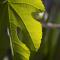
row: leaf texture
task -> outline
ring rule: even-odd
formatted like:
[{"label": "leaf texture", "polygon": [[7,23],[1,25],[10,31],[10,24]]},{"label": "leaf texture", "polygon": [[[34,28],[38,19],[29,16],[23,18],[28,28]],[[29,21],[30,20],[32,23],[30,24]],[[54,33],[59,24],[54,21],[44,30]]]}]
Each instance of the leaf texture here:
[{"label": "leaf texture", "polygon": [[39,11],[40,13],[41,9],[43,12],[45,10],[43,5],[41,1],[39,0],[8,0],[8,7],[9,21],[9,33],[10,41],[12,42],[10,42],[13,54],[14,58],[12,59],[17,60],[17,59],[20,60],[29,60],[30,55],[31,51],[37,51],[39,48],[41,43],[42,35],[42,27],[41,23],[37,21],[32,17],[32,13],[35,12]]}]

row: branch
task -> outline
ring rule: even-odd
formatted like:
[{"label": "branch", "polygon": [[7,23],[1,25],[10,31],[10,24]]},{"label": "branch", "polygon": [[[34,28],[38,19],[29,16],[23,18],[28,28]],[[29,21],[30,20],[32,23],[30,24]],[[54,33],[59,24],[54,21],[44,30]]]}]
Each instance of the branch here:
[{"label": "branch", "polygon": [[43,26],[43,27],[48,28],[60,28],[60,24],[57,24],[49,22],[47,23],[41,22]]}]

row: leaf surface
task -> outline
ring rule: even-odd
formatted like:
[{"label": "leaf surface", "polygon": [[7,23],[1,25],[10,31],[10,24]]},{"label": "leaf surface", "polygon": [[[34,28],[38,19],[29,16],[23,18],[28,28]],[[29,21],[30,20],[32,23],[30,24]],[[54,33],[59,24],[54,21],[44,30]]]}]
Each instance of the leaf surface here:
[{"label": "leaf surface", "polygon": [[[12,0],[8,0],[8,7],[9,15],[10,29],[10,33],[11,41],[12,45],[11,43],[12,50],[14,54],[14,58],[16,55],[16,59],[17,59],[19,55],[20,57],[20,59],[23,60],[29,60],[30,55],[31,51],[37,51],[39,48],[41,43],[42,33],[42,27],[41,23],[37,21],[32,17],[32,13],[35,12],[39,11],[40,13],[41,10],[44,11],[44,7],[41,1],[37,0],[38,1],[34,0],[35,1],[29,0],[30,1],[24,0],[14,0],[16,1]],[[13,59],[15,60],[15,58]]]}]

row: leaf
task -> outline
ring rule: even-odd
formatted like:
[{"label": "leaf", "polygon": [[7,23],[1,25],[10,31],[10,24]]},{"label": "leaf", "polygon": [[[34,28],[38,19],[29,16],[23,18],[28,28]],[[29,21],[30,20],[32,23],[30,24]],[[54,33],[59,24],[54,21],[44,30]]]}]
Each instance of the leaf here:
[{"label": "leaf", "polygon": [[22,3],[30,5],[34,7],[43,11],[45,10],[44,7],[44,6],[41,0],[32,0],[34,1],[30,0],[8,0],[9,3],[15,3],[19,4]]},{"label": "leaf", "polygon": [[39,48],[41,43],[42,33],[42,27],[41,23],[37,21],[32,17],[32,13],[38,11],[40,12],[39,8],[40,9],[43,11],[44,11],[44,7],[42,4],[42,6],[38,4],[42,3],[41,4],[43,3],[39,1],[40,0],[33,2],[35,1],[29,0],[31,1],[23,0],[18,1],[20,0],[15,1],[17,0],[13,1],[14,0],[10,1],[12,0],[8,0],[8,5],[9,17],[10,26],[10,30],[9,34],[10,32],[11,44],[12,50],[14,54],[14,60],[15,60],[15,57],[17,59],[19,55],[20,57],[20,59],[18,60],[29,60],[30,55],[31,51],[37,51]]},{"label": "leaf", "polygon": [[[16,11],[17,15],[21,17],[22,20],[26,27],[26,28],[30,35],[33,42],[35,48],[38,49],[39,48],[42,35],[42,28],[41,24],[32,18],[31,13],[37,10],[39,10],[30,5],[24,4],[10,4],[15,11]],[[37,39],[39,41],[36,43]],[[21,13],[21,11],[22,11],[22,12]],[[27,12],[28,11],[30,12]],[[27,17],[29,18],[26,18]],[[33,27],[35,28],[32,28]],[[37,38],[36,37],[37,35]]]},{"label": "leaf", "polygon": [[[11,43],[12,51],[13,51],[14,60],[17,60],[17,57],[19,60],[29,60],[29,57],[30,57],[30,52],[29,50],[25,44],[21,42],[21,40],[20,41],[17,34],[17,27],[19,27],[16,19],[12,11],[9,9],[9,14],[11,14],[10,16],[11,18],[9,18],[10,19],[10,37],[11,37],[11,42],[12,44]],[[13,23],[13,22],[15,22]],[[16,23],[14,24],[14,23]],[[12,14],[11,13],[12,13]],[[17,16],[16,17],[17,17]],[[11,21],[12,21],[12,22]],[[19,56],[18,56],[19,55]]]},{"label": "leaf", "polygon": [[[29,60],[29,57],[30,57],[30,52],[26,45],[19,40],[18,36],[17,36],[17,34],[16,34],[16,26],[12,24],[10,24],[10,27],[11,28],[10,31],[12,32],[10,34],[12,35],[10,36],[12,41],[13,53],[14,53],[14,60],[17,60],[17,57],[18,57],[19,60],[21,59],[21,60]],[[20,55],[20,58],[17,56],[17,54]],[[16,55],[15,55],[16,52]],[[17,57],[16,56],[17,56]],[[23,58],[22,57],[23,57]]]}]

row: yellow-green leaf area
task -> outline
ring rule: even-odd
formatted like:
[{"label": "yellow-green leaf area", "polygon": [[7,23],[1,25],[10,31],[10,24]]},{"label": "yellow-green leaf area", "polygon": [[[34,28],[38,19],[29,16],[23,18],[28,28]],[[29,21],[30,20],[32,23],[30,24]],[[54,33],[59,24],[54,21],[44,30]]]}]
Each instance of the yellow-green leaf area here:
[{"label": "yellow-green leaf area", "polygon": [[41,23],[40,23],[33,18],[31,14],[33,13],[31,12],[34,12],[39,11],[39,10],[32,6],[27,4],[12,4],[10,3],[11,6],[21,18],[25,25],[28,31],[33,42],[34,46],[36,49],[37,50],[40,46],[42,35],[42,27]]},{"label": "yellow-green leaf area", "polygon": [[[11,37],[11,41],[12,41],[13,52],[14,52],[14,59],[16,56],[15,56],[15,53],[19,54],[19,56],[22,60],[29,60],[29,57],[30,57],[30,51],[29,48],[23,42],[21,42],[21,40],[19,40],[18,36],[17,37],[16,28],[17,28],[13,23],[10,23],[10,37]],[[22,56],[23,56],[23,59]],[[21,56],[21,57],[20,56]]]},{"label": "yellow-green leaf area", "polygon": [[45,10],[44,6],[41,0],[8,0],[8,2],[15,3],[23,3],[31,5],[43,11]]}]

